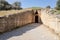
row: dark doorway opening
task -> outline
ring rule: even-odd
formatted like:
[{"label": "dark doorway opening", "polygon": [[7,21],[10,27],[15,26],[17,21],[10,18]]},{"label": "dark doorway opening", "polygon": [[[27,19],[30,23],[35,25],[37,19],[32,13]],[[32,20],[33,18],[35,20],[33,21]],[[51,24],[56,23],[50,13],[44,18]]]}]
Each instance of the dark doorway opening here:
[{"label": "dark doorway opening", "polygon": [[35,23],[38,23],[38,16],[35,16]]},{"label": "dark doorway opening", "polygon": [[38,23],[38,13],[36,9],[35,16],[35,23]]}]

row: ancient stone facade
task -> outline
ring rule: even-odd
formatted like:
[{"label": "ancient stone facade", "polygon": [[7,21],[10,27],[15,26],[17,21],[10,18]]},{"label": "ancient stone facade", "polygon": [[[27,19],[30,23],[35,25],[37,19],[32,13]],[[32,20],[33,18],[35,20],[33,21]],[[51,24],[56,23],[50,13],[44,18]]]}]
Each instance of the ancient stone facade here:
[{"label": "ancient stone facade", "polygon": [[2,32],[9,31],[18,27],[22,27],[24,25],[32,23],[42,23],[47,26],[51,29],[55,31],[57,34],[58,32],[60,36],[60,19],[59,19],[52,15],[51,16],[48,9],[48,11],[43,9],[44,10],[40,9],[38,10],[29,10],[20,12],[16,12],[14,15],[14,13],[8,14],[10,15],[0,17],[0,32]]},{"label": "ancient stone facade", "polygon": [[43,24],[48,26],[48,28],[52,29],[52,31],[60,35],[60,19],[55,16],[56,15],[51,15],[51,12],[45,10],[41,10],[41,16],[40,16],[43,23]]},{"label": "ancient stone facade", "polygon": [[[11,30],[18,27],[22,27],[22,26],[30,23],[34,23],[35,21],[36,20],[39,22],[40,22],[40,20],[39,16],[38,15],[40,14],[35,14],[35,10],[26,10],[28,11],[19,12],[15,14],[4,16],[0,17],[0,32],[10,31]],[[38,19],[36,19],[35,20],[35,16],[38,16]],[[38,20],[39,20],[39,21],[38,21]]]}]

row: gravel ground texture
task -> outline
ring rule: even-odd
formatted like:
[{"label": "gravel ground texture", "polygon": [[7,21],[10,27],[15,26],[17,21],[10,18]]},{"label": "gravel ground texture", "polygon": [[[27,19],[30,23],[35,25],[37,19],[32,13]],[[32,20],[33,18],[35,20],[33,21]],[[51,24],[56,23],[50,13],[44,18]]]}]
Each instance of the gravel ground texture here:
[{"label": "gravel ground texture", "polygon": [[29,24],[25,26],[24,26],[21,28],[19,28],[10,32],[6,32],[6,33],[0,35],[0,40],[59,40],[59,37],[53,33],[47,28],[46,27],[45,25],[37,23],[32,23],[34,24]]}]

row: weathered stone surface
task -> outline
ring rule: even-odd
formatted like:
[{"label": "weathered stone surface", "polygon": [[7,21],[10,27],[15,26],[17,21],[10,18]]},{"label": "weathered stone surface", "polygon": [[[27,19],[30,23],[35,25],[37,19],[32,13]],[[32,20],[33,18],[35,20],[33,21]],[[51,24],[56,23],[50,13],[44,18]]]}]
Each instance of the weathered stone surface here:
[{"label": "weathered stone surface", "polygon": [[[9,31],[17,27],[21,27],[23,25],[30,24],[28,23],[33,23],[34,21],[34,15],[32,14],[34,14],[32,10],[28,10],[26,11],[20,12],[13,14],[1,17],[0,20],[0,32]],[[4,17],[4,18],[3,19],[3,17]]]},{"label": "weathered stone surface", "polygon": [[49,28],[53,29],[56,33],[60,33],[60,21],[59,23],[60,19],[58,19],[58,18],[54,16],[49,14],[49,11],[43,10],[45,11],[41,10],[41,19],[43,23],[44,24],[48,26]]}]

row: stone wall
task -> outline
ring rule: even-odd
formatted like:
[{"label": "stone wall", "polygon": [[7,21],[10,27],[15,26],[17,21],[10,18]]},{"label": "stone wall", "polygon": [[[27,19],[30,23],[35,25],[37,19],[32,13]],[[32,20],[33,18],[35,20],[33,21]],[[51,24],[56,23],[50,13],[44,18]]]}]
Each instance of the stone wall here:
[{"label": "stone wall", "polygon": [[38,19],[39,23],[43,24],[42,20],[41,19],[41,9],[39,9],[38,12]]},{"label": "stone wall", "polygon": [[59,19],[55,16],[50,14],[49,11],[43,10],[41,10],[41,16],[40,16],[42,21],[44,25],[46,25],[50,28],[54,30],[56,33],[60,33],[60,19]]},{"label": "stone wall", "polygon": [[15,14],[5,16],[1,17],[0,18],[0,32],[10,31],[11,30],[18,27],[23,27],[21,26],[31,23],[35,22],[34,21],[34,12],[31,10],[26,10],[28,11],[23,12],[25,11],[21,12],[19,12]]}]

